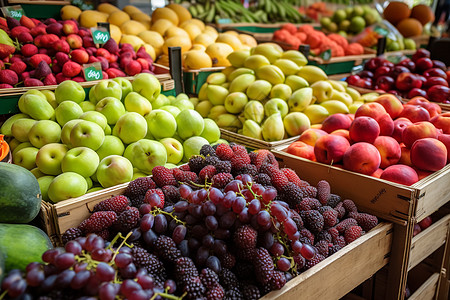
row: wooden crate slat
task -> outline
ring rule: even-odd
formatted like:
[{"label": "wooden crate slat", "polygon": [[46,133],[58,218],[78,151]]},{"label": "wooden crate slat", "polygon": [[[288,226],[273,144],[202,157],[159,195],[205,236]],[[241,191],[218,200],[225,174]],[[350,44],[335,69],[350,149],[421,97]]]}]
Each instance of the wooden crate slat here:
[{"label": "wooden crate slat", "polygon": [[221,134],[223,138],[229,141],[238,143],[244,146],[255,149],[274,149],[281,146],[289,144],[297,140],[299,136],[292,137],[278,141],[270,142],[265,141],[246,136],[221,128]]},{"label": "wooden crate slat", "polygon": [[[287,283],[285,287],[278,291],[274,291],[261,298],[261,300],[270,300],[275,299],[279,300],[304,299],[337,299],[345,295],[358,285],[374,274],[387,264],[392,240],[392,224],[388,223],[382,223],[362,237],[356,240],[325,260],[299,275]],[[353,270],[346,276],[339,276],[339,280],[332,280],[337,274],[341,274],[344,270]]]},{"label": "wooden crate slat", "polygon": [[417,289],[408,299],[409,300],[430,300],[435,299],[436,289],[438,283],[439,277],[439,273],[434,273],[434,274],[430,276],[428,280]]}]

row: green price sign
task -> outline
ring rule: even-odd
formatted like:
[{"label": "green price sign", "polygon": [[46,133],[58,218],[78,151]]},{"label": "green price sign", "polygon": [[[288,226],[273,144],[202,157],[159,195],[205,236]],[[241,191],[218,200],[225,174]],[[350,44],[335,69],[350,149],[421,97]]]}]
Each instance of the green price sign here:
[{"label": "green price sign", "polygon": [[20,20],[23,15],[25,15],[23,8],[19,5],[13,5],[15,6],[10,6],[2,7],[2,10],[5,17],[9,17],[13,18],[17,20]]},{"label": "green price sign", "polygon": [[93,42],[96,44],[104,44],[110,39],[110,35],[109,32],[98,29],[93,32]]},{"label": "green price sign", "polygon": [[88,64],[84,64],[83,67],[85,80],[88,81],[92,81],[99,80],[103,79],[103,76],[100,62],[96,62],[94,63]]},{"label": "green price sign", "polygon": [[326,50],[320,54],[320,56],[323,60],[327,61],[331,59],[332,54],[331,53],[331,49],[328,49]]}]

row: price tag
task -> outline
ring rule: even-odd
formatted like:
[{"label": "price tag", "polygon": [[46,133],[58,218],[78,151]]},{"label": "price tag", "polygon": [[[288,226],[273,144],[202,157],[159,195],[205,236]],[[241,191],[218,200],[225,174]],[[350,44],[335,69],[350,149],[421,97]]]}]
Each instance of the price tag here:
[{"label": "price tag", "polygon": [[217,23],[220,24],[231,24],[232,22],[232,20],[228,18],[224,19],[218,19]]},{"label": "price tag", "polygon": [[23,15],[25,15],[23,8],[22,9],[21,5],[13,5],[15,6],[10,6],[2,7],[1,9],[5,17],[9,17],[13,18],[17,20],[20,20]]},{"label": "price tag", "polygon": [[95,63],[87,64],[83,64],[83,73],[86,81],[90,81],[99,80],[103,79],[101,64],[100,62],[93,62]]},{"label": "price tag", "polygon": [[320,54],[320,57],[325,61],[326,61],[330,60],[332,55],[331,53],[331,49],[328,49],[326,50]]},{"label": "price tag", "polygon": [[91,30],[93,38],[93,42],[96,44],[105,44],[110,38],[110,32],[109,23],[96,23],[99,25],[96,27],[91,28]]}]

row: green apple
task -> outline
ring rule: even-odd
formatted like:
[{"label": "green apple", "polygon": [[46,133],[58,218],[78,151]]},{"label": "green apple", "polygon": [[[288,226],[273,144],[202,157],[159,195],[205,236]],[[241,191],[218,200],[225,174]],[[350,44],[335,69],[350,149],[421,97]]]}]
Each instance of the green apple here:
[{"label": "green apple", "polygon": [[62,171],[61,167],[61,163],[64,157],[68,150],[67,146],[63,144],[57,143],[50,143],[40,148],[37,154],[36,159],[36,164],[40,171],[46,174],[51,175],[59,175]]},{"label": "green apple", "polygon": [[179,167],[178,166],[172,163],[167,163],[163,166],[166,167],[167,169],[171,169]]},{"label": "green apple", "polygon": [[96,105],[96,111],[97,111],[103,114],[107,119],[109,125],[115,125],[118,120],[126,111],[124,106],[122,102],[119,100],[113,97],[106,97],[99,101]]},{"label": "green apple", "polygon": [[83,87],[77,82],[71,80],[67,80],[62,82],[58,85],[58,86],[55,91],[55,98],[58,103],[60,103],[67,100],[73,101],[77,103],[80,103],[85,100],[86,96],[86,94]]},{"label": "green apple", "polygon": [[204,129],[200,135],[200,136],[204,138],[210,143],[212,143],[216,141],[220,138],[221,133],[219,128],[217,124],[212,119],[206,118],[204,120],[204,125],[205,123]]},{"label": "green apple", "polygon": [[96,171],[99,164],[99,157],[97,153],[93,150],[89,148],[85,147],[77,147],[71,149],[67,151],[61,162],[61,170],[64,172],[74,172],[79,174],[85,177],[89,177],[93,175]]},{"label": "green apple", "polygon": [[125,147],[123,143],[120,138],[117,137],[112,135],[106,135],[102,145],[99,149],[96,150],[100,160],[101,160],[107,156],[112,155],[123,155],[125,148]]},{"label": "green apple", "polygon": [[172,105],[179,108],[181,111],[189,109],[191,109],[193,110],[195,106],[194,105],[192,102],[186,99],[175,99],[177,100],[172,103],[171,101],[171,105]]},{"label": "green apple", "polygon": [[105,135],[103,129],[99,125],[95,123],[90,121],[82,120],[75,125],[72,129],[70,133],[70,142],[73,147],[86,147],[90,148],[95,151],[102,145]]},{"label": "green apple", "polygon": [[128,79],[121,77],[117,77],[111,80],[117,82],[120,86],[122,90],[122,95],[121,100],[124,101],[124,100],[129,93],[133,91],[133,88],[131,83]]},{"label": "green apple", "polygon": [[290,112],[283,120],[283,122],[285,129],[289,136],[296,136],[302,134],[305,130],[309,129],[311,124],[309,119],[304,113],[298,112]]},{"label": "green apple", "polygon": [[27,114],[32,118],[36,120],[48,120],[54,117],[55,112],[53,107],[51,105],[46,99],[45,95],[41,94],[42,96],[36,94],[30,93],[26,93],[20,97],[18,102],[18,106],[21,112]]},{"label": "green apple", "polygon": [[99,101],[105,98],[110,97],[114,98],[120,101],[121,101],[122,97],[122,89],[120,84],[115,81],[111,80],[103,80],[105,81],[101,81],[94,86],[92,87],[93,91],[94,99],[90,99],[91,103],[93,101]]},{"label": "green apple", "polygon": [[16,153],[13,157],[13,163],[17,165],[21,166],[29,170],[30,170],[36,167],[36,157],[39,150],[38,148],[32,147],[27,147],[19,150]]},{"label": "green apple", "polygon": [[35,168],[34,168],[31,170],[30,171],[34,176],[37,179],[41,177],[47,175],[43,173],[38,169],[38,167],[37,167]]},{"label": "green apple", "polygon": [[50,200],[48,196],[48,190],[51,183],[55,177],[56,176],[52,176],[48,175],[47,176],[43,176],[38,178],[37,180],[41,191],[42,197],[42,198],[44,201],[48,201]]},{"label": "green apple", "polygon": [[107,119],[102,113],[95,111],[89,111],[84,113],[79,116],[79,119],[93,122],[97,124],[104,130],[108,124],[107,123]]},{"label": "green apple", "polygon": [[18,144],[14,149],[12,153],[13,157],[14,159],[14,157],[18,151],[24,148],[31,147],[33,147],[31,143],[29,142],[23,142],[19,144]]},{"label": "green apple", "polygon": [[245,119],[253,120],[254,121],[259,124],[261,123],[264,117],[264,108],[263,104],[259,101],[254,100],[250,100],[246,105],[244,109],[244,115]]},{"label": "green apple", "polygon": [[222,144],[227,144],[228,146],[229,142],[227,140],[223,139],[220,139],[215,142],[210,145],[212,146]]},{"label": "green apple", "polygon": [[112,134],[112,130],[110,126],[108,125],[106,125],[104,129],[105,137],[106,135],[110,135]]},{"label": "green apple", "polygon": [[124,153],[124,157],[125,157],[131,161],[134,167],[138,168],[140,171],[150,175],[153,168],[159,165],[164,165],[167,161],[167,153],[164,145],[157,141],[151,140],[143,139],[139,141],[131,144],[127,146]]},{"label": "green apple", "polygon": [[286,84],[278,84],[274,86],[273,86],[271,91],[270,94],[270,98],[280,98],[286,101],[289,99],[292,94],[292,90],[290,86]]},{"label": "green apple", "polygon": [[133,91],[137,92],[146,98],[152,103],[159,95],[161,91],[161,84],[157,78],[154,75],[146,73],[141,73],[135,77],[132,83]]},{"label": "green apple", "polygon": [[[12,139],[8,142],[10,147],[11,152],[13,152],[18,145],[22,143],[21,142],[14,138]],[[31,146],[31,143],[30,144]]]},{"label": "green apple", "polygon": [[144,116],[150,113],[152,109],[152,105],[148,99],[135,92],[131,92],[124,98],[124,103],[126,111],[139,113],[140,115]]},{"label": "green apple", "polygon": [[75,119],[68,122],[62,127],[61,134],[61,142],[69,147],[69,148],[73,146],[72,145],[70,141],[70,135],[71,131],[75,125],[82,121],[81,119]]},{"label": "green apple", "polygon": [[313,104],[309,106],[302,112],[310,119],[311,124],[320,124],[330,115],[327,109],[324,107],[320,105],[316,104]]},{"label": "green apple", "polygon": [[304,110],[311,104],[313,103],[313,92],[312,88],[306,87],[305,88],[299,89],[295,91],[289,99],[288,101],[288,105],[290,110],[290,112],[300,112]]},{"label": "green apple", "polygon": [[112,134],[120,138],[125,144],[129,144],[137,141],[144,138],[147,132],[147,123],[145,118],[141,115],[135,112],[127,112],[119,118],[113,129]]},{"label": "green apple", "polygon": [[87,101],[84,101],[79,104],[83,111],[84,112],[91,111],[95,111],[95,104],[91,102]]},{"label": "green apple", "polygon": [[330,100],[332,95],[333,89],[332,85],[327,81],[322,80],[320,81],[314,82],[311,86],[313,95],[316,99],[317,103],[321,103],[325,101]]},{"label": "green apple", "polygon": [[72,172],[66,172],[68,173],[63,173],[55,177],[48,187],[48,196],[51,201],[56,203],[57,202],[65,200],[72,198],[76,198],[82,196],[86,194],[88,185],[84,177],[76,173]]},{"label": "green apple", "polygon": [[200,113],[200,115],[204,118],[206,118],[210,112],[210,111],[213,106],[213,105],[210,101],[206,100],[200,102],[195,106],[195,110]]},{"label": "green apple", "polygon": [[158,109],[164,106],[169,105],[170,105],[170,101],[171,102],[168,97],[163,94],[160,94],[157,98],[153,100],[152,104],[152,108],[154,109]]},{"label": "green apple", "polygon": [[167,105],[162,107],[159,109],[164,110],[170,113],[176,118],[176,117],[181,111],[178,107],[170,105]]},{"label": "green apple", "polygon": [[178,100],[184,99],[189,100],[189,96],[187,94],[183,93],[179,93],[176,97],[177,101]]},{"label": "green apple", "polygon": [[271,115],[276,113],[280,113],[282,118],[283,118],[288,114],[289,110],[289,109],[288,105],[285,100],[278,98],[273,98],[268,101],[264,104],[264,108],[265,114],[267,117]]},{"label": "green apple", "polygon": [[11,133],[14,138],[21,142],[25,142],[29,141],[28,134],[31,129],[37,121],[33,119],[23,118],[19,118],[12,123],[11,129]]},{"label": "green apple", "polygon": [[206,94],[207,92],[207,99],[214,105],[223,105],[226,97],[229,93],[228,89],[224,87],[211,84],[207,86]]},{"label": "green apple", "polygon": [[59,143],[61,136],[61,128],[59,124],[53,121],[47,120],[41,120],[36,122],[30,130],[28,134],[28,138],[31,143],[34,147],[40,148],[45,145],[51,143]]},{"label": "green apple", "polygon": [[181,143],[177,140],[173,138],[169,137],[167,138],[161,139],[159,142],[165,147],[167,154],[167,163],[177,164],[182,160],[184,153],[183,147]]},{"label": "green apple", "polygon": [[88,190],[86,193],[86,194],[95,192],[105,189],[102,187],[94,186],[96,187],[93,187],[89,189]]},{"label": "green apple", "polygon": [[138,171],[134,171],[136,172],[133,172],[132,180],[131,181],[135,180],[135,179],[143,177],[147,177],[148,175],[144,173]]},{"label": "green apple", "polygon": [[11,137],[12,135],[11,128],[14,122],[19,119],[29,119],[28,115],[21,113],[13,115],[4,121],[0,128],[0,134],[2,134],[7,137]]},{"label": "green apple", "polygon": [[246,94],[241,92],[235,92],[228,94],[226,98],[224,104],[226,110],[230,113],[236,114],[241,113],[244,109],[245,106],[248,102],[248,98]]},{"label": "green apple", "polygon": [[194,108],[197,106],[200,101],[197,97],[193,97],[189,98],[189,100],[194,106]]},{"label": "green apple", "polygon": [[58,107],[58,102],[56,100],[55,93],[53,91],[49,90],[41,90],[40,92],[45,95],[46,99],[53,108],[56,109],[57,105]]},{"label": "green apple", "polygon": [[172,95],[168,95],[170,96],[167,96],[170,102],[172,102],[176,100],[176,97]]},{"label": "green apple", "polygon": [[96,174],[99,183],[105,188],[113,186],[131,181],[133,174],[133,167],[130,161],[126,158],[121,156],[115,155],[110,155],[101,160],[98,166]]},{"label": "green apple", "polygon": [[190,137],[200,135],[203,131],[205,125],[204,120],[200,114],[194,110],[185,110],[179,113],[176,118],[177,128],[177,132],[180,137],[184,140]]},{"label": "green apple", "polygon": [[99,100],[100,100],[102,99],[97,99],[95,95],[95,91],[94,87],[91,87],[89,91],[88,100],[90,102],[95,106]]},{"label": "green apple", "polygon": [[86,183],[87,181],[88,190],[93,187],[93,180],[89,177],[85,177]]},{"label": "green apple", "polygon": [[165,110],[160,109],[156,109],[146,116],[145,119],[147,123],[148,129],[153,137],[158,140],[163,138],[172,137],[175,133],[177,129],[177,123],[175,118],[172,114]]},{"label": "green apple", "polygon": [[336,91],[338,90],[334,90],[331,92],[331,96],[330,99],[337,100],[343,102],[346,106],[350,106],[353,102],[353,101],[352,97],[348,94],[344,92]]},{"label": "green apple", "polygon": [[55,110],[56,120],[61,126],[63,126],[69,121],[74,119],[78,119],[83,113],[83,111],[81,107],[75,102],[68,100],[61,102]]},{"label": "green apple", "polygon": [[207,117],[214,120],[217,120],[218,117],[223,114],[227,114],[228,113],[224,106],[222,105],[217,105],[212,107]]},{"label": "green apple", "polygon": [[201,149],[203,145],[208,144],[209,144],[207,140],[205,138],[198,136],[192,136],[184,141],[183,145],[184,151],[184,155],[185,159],[188,159],[195,155],[199,155]]}]

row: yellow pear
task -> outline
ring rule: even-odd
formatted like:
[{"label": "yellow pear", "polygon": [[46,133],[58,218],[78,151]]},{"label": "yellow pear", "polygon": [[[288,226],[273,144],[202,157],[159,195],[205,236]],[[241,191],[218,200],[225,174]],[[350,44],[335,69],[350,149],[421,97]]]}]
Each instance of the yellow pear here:
[{"label": "yellow pear", "polygon": [[181,24],[186,21],[192,19],[192,16],[190,12],[183,6],[179,4],[173,3],[170,4],[165,7],[169,8],[174,11],[177,15],[179,20],[179,24]]},{"label": "yellow pear", "polygon": [[188,20],[181,23],[180,22],[180,27],[181,27],[188,23],[193,23],[200,27],[200,28],[203,32],[205,30],[205,26],[204,22],[198,19],[193,19],[195,18]]},{"label": "yellow pear", "polygon": [[189,50],[197,50],[205,52],[206,51],[206,47],[204,45],[200,44],[193,44],[192,48]]},{"label": "yellow pear", "polygon": [[164,37],[166,39],[173,37],[185,37],[191,39],[189,35],[186,31],[181,28],[173,26],[166,30]]},{"label": "yellow pear", "polygon": [[163,50],[164,54],[168,54],[168,48],[171,47],[177,47],[177,46],[181,47],[182,54],[184,52],[185,52],[189,51],[192,46],[190,39],[191,38],[185,37],[184,37],[177,36],[166,39],[164,44],[163,46]]},{"label": "yellow pear", "polygon": [[108,18],[108,22],[111,24],[113,24],[119,26],[119,27],[124,23],[130,20],[130,16],[126,13],[122,11],[118,10],[111,13]]},{"label": "yellow pear", "polygon": [[204,51],[195,50],[191,50],[186,52],[184,60],[184,67],[188,69],[195,70],[203,68],[208,68],[212,67],[212,62],[210,58]]},{"label": "yellow pear", "polygon": [[139,39],[140,38],[146,43],[150,45],[154,48],[157,57],[158,56],[162,53],[162,48],[164,44],[164,40],[163,38],[158,32],[154,31],[147,30],[138,34]]},{"label": "yellow pear", "polygon": [[238,50],[242,48],[242,44],[238,37],[236,35],[225,33],[221,34],[220,33],[216,40],[216,42],[226,43],[226,44],[230,45],[233,49],[234,50]]},{"label": "yellow pear", "polygon": [[150,26],[150,30],[158,32],[163,37],[167,29],[174,26],[173,23],[168,20],[164,19],[161,19],[156,21],[152,20],[153,22],[151,28]]},{"label": "yellow pear", "polygon": [[80,26],[88,28],[97,26],[97,22],[107,22],[108,14],[103,13],[101,12],[90,10],[86,10],[81,13],[79,17]]},{"label": "yellow pear", "polygon": [[148,15],[144,13],[140,12],[136,13],[134,13],[130,15],[131,19],[134,20],[142,22],[142,21],[146,21],[150,22],[151,21],[151,17]]},{"label": "yellow pear", "polygon": [[228,55],[233,52],[233,48],[229,45],[224,43],[216,43],[209,45],[206,50],[206,53],[211,57],[213,64],[214,67],[224,67],[229,66],[231,65],[227,58]]},{"label": "yellow pear", "polygon": [[157,57],[155,49],[149,44],[145,44],[143,45],[147,53],[151,56],[153,60],[156,60]]},{"label": "yellow pear", "polygon": [[152,22],[155,22],[160,19],[166,19],[173,23],[176,27],[179,23],[179,19],[177,14],[171,9],[167,7],[163,7],[161,8],[157,8],[152,14],[151,19],[152,17]]},{"label": "yellow pear", "polygon": [[205,46],[206,47],[214,43],[215,42],[215,38],[214,38],[208,34],[204,33],[202,33],[195,37],[196,38],[192,41],[196,44],[200,44]]},{"label": "yellow pear", "polygon": [[121,39],[122,33],[122,32],[119,27],[113,24],[110,24],[110,34],[111,38],[112,38],[119,44]]},{"label": "yellow pear", "polygon": [[192,40],[193,40],[199,35],[203,32],[202,31],[200,28],[200,27],[193,23],[187,23],[182,27],[189,35],[191,39]]},{"label": "yellow pear", "polygon": [[120,28],[123,34],[136,35],[148,29],[142,24],[138,22],[133,20],[129,20],[121,25]]},{"label": "yellow pear", "polygon": [[242,44],[247,45],[251,47],[255,47],[257,46],[257,42],[255,38],[250,35],[246,34],[239,34],[238,37],[240,40]]},{"label": "yellow pear", "polygon": [[120,11],[117,7],[109,3],[102,3],[97,6],[97,10],[104,13],[110,14],[116,11]]},{"label": "yellow pear", "polygon": [[121,39],[121,43],[128,43],[132,45],[135,50],[136,50],[141,46],[145,44],[145,43],[143,40],[136,36],[132,35],[123,34]]},{"label": "yellow pear", "polygon": [[61,8],[60,13],[62,20],[67,20],[74,19],[78,20],[82,12],[81,9],[75,6],[71,5],[65,5],[65,6]]},{"label": "yellow pear", "polygon": [[128,14],[130,15],[134,13],[140,13],[138,12],[142,13],[142,11],[138,8],[136,6],[130,5],[126,5],[128,6],[125,6],[122,10]]}]

